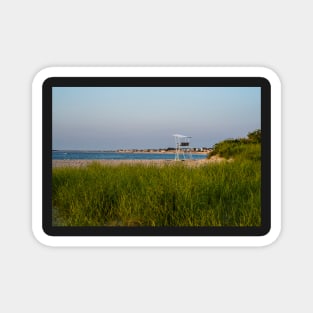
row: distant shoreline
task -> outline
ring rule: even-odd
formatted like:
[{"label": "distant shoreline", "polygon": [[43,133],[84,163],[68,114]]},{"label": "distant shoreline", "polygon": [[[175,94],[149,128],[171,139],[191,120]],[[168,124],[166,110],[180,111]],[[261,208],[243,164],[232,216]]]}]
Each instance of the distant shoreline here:
[{"label": "distant shoreline", "polygon": [[[77,153],[81,152],[86,153],[111,153],[130,154],[175,154],[176,150],[165,151],[161,151],[149,149],[146,150],[148,151],[142,150],[137,151],[129,149],[131,150],[124,149],[126,150],[52,150],[52,152],[64,152]],[[213,150],[208,150],[210,151],[190,151],[191,155],[192,154],[204,155],[209,153]],[[185,151],[185,153],[189,153],[189,151]]]},{"label": "distant shoreline", "polygon": [[[176,153],[175,149],[174,151],[132,151],[128,150],[130,151],[117,151],[113,153],[130,154],[176,154]],[[192,154],[196,154],[203,155],[207,154],[210,152],[193,151],[190,152]],[[190,153],[188,152],[190,151],[185,151],[185,153]]]}]

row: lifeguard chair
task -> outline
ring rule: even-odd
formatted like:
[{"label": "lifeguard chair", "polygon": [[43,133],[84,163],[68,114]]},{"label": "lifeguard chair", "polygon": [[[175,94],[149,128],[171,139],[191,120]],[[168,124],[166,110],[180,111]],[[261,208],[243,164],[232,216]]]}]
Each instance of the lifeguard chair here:
[{"label": "lifeguard chair", "polygon": [[193,138],[189,136],[179,135],[181,134],[176,134],[172,136],[174,136],[175,140],[176,147],[175,160],[181,160],[179,159],[185,160],[186,158],[186,156],[187,154],[190,160],[192,158],[191,153],[190,142],[190,138]]}]

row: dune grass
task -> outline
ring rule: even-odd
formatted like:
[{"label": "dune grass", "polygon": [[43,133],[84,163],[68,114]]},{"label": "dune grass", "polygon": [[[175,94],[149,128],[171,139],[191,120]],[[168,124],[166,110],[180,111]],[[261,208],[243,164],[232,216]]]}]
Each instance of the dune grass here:
[{"label": "dune grass", "polygon": [[120,165],[116,166],[102,165],[95,162],[88,166],[77,168],[70,167],[53,169],[53,198],[52,202],[53,210],[53,226],[60,226],[260,226],[261,220],[261,197],[260,193],[261,181],[261,164],[257,158],[236,158],[231,162],[211,163],[196,167],[190,167],[181,162],[162,166],[152,165]]}]

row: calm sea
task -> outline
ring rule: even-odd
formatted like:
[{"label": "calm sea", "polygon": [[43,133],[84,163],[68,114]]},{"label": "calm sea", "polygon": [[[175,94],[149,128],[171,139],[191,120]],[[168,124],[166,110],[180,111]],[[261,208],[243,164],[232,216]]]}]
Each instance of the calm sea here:
[{"label": "calm sea", "polygon": [[[175,158],[175,153],[127,153],[107,152],[85,151],[62,151],[58,150],[52,152],[52,159],[57,160],[68,160],[87,159],[87,160],[91,159],[118,160],[149,160],[166,159],[170,160]],[[203,159],[207,156],[205,154],[201,155],[202,154],[192,154],[192,159]],[[186,153],[186,158],[190,157]]]}]

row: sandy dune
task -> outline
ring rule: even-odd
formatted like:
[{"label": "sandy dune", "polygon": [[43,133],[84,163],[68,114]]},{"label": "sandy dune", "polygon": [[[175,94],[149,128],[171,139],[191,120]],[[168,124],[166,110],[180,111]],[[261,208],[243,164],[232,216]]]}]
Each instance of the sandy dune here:
[{"label": "sandy dune", "polygon": [[163,160],[165,159],[157,160],[53,160],[52,163],[53,168],[60,167],[82,167],[95,162],[105,165],[116,166],[116,165],[125,164],[136,165],[134,164],[153,165],[157,165],[161,166],[169,164],[183,163],[189,166],[198,166],[210,163],[220,162],[224,160],[223,158],[215,157],[210,158],[212,159],[190,160],[179,161],[171,160]]}]

